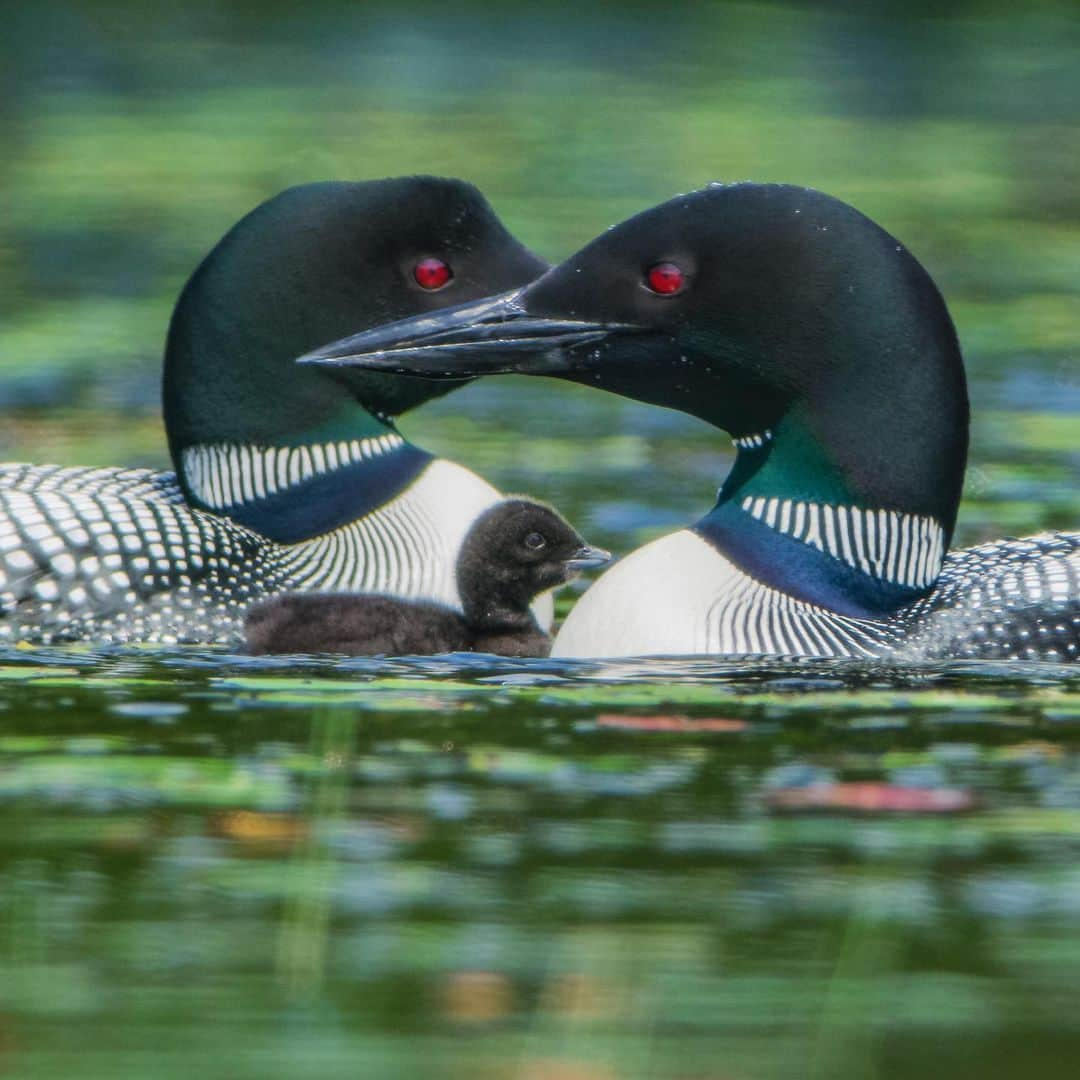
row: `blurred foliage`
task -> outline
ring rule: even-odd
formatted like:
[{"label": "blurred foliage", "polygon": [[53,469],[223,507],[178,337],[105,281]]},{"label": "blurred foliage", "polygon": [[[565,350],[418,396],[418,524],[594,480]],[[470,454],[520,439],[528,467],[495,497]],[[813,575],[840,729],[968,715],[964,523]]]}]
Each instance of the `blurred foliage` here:
[{"label": "blurred foliage", "polygon": [[[497,14],[486,4],[205,4],[46,3],[8,8],[0,45],[0,458],[163,467],[168,462],[157,416],[160,350],[172,301],[200,258],[241,214],[287,185],[318,179],[433,172],[476,181],[522,240],[556,260],[629,213],[709,180],[750,178],[804,183],[846,198],[899,236],[925,263],[946,293],[965,344],[976,412],[973,468],[959,541],[1074,524],[1080,507],[1075,425],[1080,405],[1080,22],[1071,3],[911,5],[701,4],[678,2],[576,9],[572,19],[554,4]],[[416,442],[468,463],[505,488],[524,488],[558,503],[618,552],[703,511],[729,460],[724,442],[696,422],[555,383],[492,380],[427,407],[405,425]],[[587,463],[577,450],[582,429],[596,440]]]}]

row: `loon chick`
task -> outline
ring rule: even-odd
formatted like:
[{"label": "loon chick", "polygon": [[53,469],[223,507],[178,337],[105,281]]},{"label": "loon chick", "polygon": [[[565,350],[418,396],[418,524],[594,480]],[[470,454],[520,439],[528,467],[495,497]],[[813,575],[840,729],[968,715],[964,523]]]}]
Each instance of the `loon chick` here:
[{"label": "loon chick", "polygon": [[969,409],[960,348],[945,303],[927,272],[900,243],[852,207],[819,192],[787,185],[714,185],[652,208],[611,229],[523,290],[343,339],[306,360],[453,379],[503,371],[556,376],[695,415],[730,433],[738,454],[711,510],[692,526],[644,546],[602,576],[571,611],[552,649],[559,656],[762,654],[817,656],[969,657],[1076,660],[1080,638],[1080,534],[1045,534],[949,554],[966,461]]},{"label": "loon chick", "polygon": [[461,542],[473,520],[501,497],[492,486],[469,470],[416,448],[397,432],[394,417],[456,386],[370,372],[303,369],[294,364],[295,355],[354,328],[431,311],[531,280],[547,266],[509,235],[479,191],[464,182],[431,176],[378,181],[317,183],[289,189],[250,212],[220,241],[189,280],[174,310],[165,351],[163,413],[175,472],[0,464],[0,642],[93,639],[101,641],[226,641],[239,639],[244,612],[254,599],[288,590],[355,589],[422,597],[458,606],[453,569]]},{"label": "loon chick", "polygon": [[460,549],[456,570],[462,612],[431,602],[375,595],[300,593],[280,595],[249,608],[245,628],[248,650],[255,654],[320,652],[353,655],[425,655],[467,651],[530,657],[548,656],[551,639],[539,626],[529,607],[536,595],[566,582],[580,569],[601,565],[610,558],[607,552],[587,546],[581,537],[553,508],[529,499],[513,496],[490,508],[473,523]]}]

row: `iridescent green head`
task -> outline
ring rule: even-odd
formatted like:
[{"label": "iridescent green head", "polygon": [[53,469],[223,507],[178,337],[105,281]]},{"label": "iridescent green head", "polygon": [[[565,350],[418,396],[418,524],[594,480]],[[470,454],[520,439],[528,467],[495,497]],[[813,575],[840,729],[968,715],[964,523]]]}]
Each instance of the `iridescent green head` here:
[{"label": "iridescent green head", "polygon": [[175,308],[166,345],[163,392],[165,421],[171,454],[186,491],[190,491],[183,467],[185,448],[203,445],[297,446],[383,434],[399,414],[461,383],[442,384],[388,373],[297,366],[295,357],[355,329],[432,311],[529,282],[547,265],[514,239],[476,188],[457,179],[411,177],[365,182],[325,182],[293,187],[260,205],[229,231],[192,275]]}]

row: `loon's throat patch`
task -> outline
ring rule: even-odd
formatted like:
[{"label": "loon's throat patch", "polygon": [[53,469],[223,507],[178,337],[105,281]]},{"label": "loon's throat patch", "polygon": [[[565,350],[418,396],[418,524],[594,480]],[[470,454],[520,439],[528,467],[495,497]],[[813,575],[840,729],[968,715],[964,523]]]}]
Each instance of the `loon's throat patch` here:
[{"label": "loon's throat patch", "polygon": [[199,503],[278,543],[291,544],[331,531],[363,517],[382,506],[408,488],[432,460],[432,456],[409,443],[394,432],[374,437],[293,447],[259,447],[247,445],[201,445],[185,449],[182,460],[189,489]]},{"label": "loon's throat patch", "polygon": [[407,444],[397,433],[389,432],[382,435],[359,439],[332,441],[292,447],[269,447],[244,444],[201,444],[184,449],[182,456],[184,475],[191,493],[206,507],[221,511],[292,488],[314,477],[351,465],[383,459]]},{"label": "loon's throat patch", "polygon": [[945,555],[945,534],[939,523],[933,518],[887,510],[868,510],[854,506],[834,505],[774,497],[746,496],[741,503],[742,509],[774,530],[805,543],[876,579],[909,588],[926,589],[938,578]]}]

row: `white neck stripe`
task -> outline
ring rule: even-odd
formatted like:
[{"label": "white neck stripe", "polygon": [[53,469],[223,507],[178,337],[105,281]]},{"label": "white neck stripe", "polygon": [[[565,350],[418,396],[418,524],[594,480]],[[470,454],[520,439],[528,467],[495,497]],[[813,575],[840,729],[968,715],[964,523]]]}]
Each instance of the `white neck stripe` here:
[{"label": "white neck stripe", "polygon": [[295,447],[263,447],[235,444],[196,445],[183,450],[181,464],[190,490],[203,505],[220,510],[261,499],[321,474],[352,464],[380,458],[397,450],[405,441],[399,434],[389,432],[380,436]]},{"label": "white neck stripe", "polygon": [[771,429],[765,429],[764,431],[747,435],[732,439],[733,445],[740,449],[753,449],[760,448],[773,439],[773,433]]},{"label": "white neck stripe", "polygon": [[866,510],[853,506],[835,506],[773,497],[745,496],[741,505],[744,510],[773,529],[799,540],[875,578],[914,588],[926,588],[938,578],[945,555],[944,529],[932,518],[886,510]]}]

